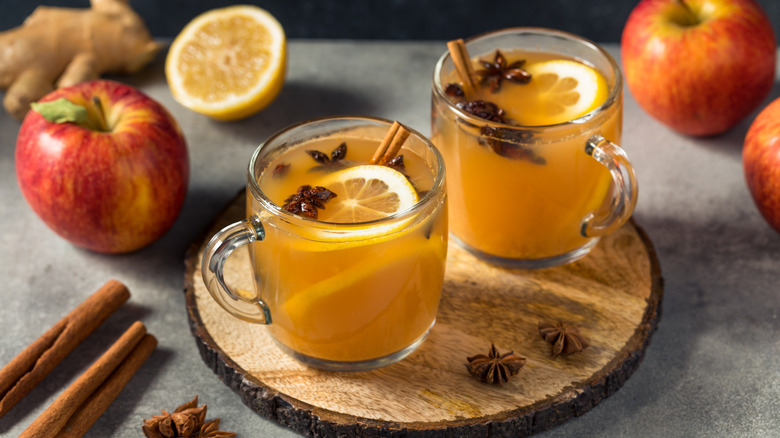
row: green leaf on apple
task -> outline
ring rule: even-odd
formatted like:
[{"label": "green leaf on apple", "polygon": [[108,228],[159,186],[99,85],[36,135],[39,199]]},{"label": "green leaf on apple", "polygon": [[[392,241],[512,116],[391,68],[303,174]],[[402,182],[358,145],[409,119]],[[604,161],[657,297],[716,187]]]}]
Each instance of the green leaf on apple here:
[{"label": "green leaf on apple", "polygon": [[48,121],[54,123],[63,123],[70,122],[83,125],[88,121],[88,115],[85,107],[74,103],[65,98],[60,98],[55,100],[46,102],[37,102],[31,103],[31,108],[38,113]]}]

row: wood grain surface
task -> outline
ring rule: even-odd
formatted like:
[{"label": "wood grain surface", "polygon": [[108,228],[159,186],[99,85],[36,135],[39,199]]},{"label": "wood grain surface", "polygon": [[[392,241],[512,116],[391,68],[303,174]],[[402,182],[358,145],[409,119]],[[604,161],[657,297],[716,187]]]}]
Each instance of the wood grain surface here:
[{"label": "wood grain surface", "polygon": [[[659,264],[648,236],[632,221],[600,242],[587,257],[565,266],[538,270],[513,270],[487,265],[451,242],[442,300],[436,325],[420,348],[403,361],[378,370],[354,373],[324,372],[300,364],[278,349],[262,326],[244,322],[227,314],[210,297],[200,275],[201,253],[209,237],[221,228],[244,217],[244,196],[243,192],[219,215],[202,240],[194,243],[186,257],[185,293],[190,325],[204,361],[251,409],[300,433],[311,436],[525,436],[549,428],[588,411],[601,400],[615,392],[637,368],[659,319],[663,290]],[[508,383],[501,386],[482,383],[470,377],[465,366],[467,356],[487,353],[492,342],[502,352],[512,351],[528,359],[525,367]],[[572,356],[552,358],[550,345],[540,337],[537,326],[541,320],[576,325],[591,346]],[[247,253],[233,255],[226,267],[226,279],[236,287],[251,288],[252,271]]]}]

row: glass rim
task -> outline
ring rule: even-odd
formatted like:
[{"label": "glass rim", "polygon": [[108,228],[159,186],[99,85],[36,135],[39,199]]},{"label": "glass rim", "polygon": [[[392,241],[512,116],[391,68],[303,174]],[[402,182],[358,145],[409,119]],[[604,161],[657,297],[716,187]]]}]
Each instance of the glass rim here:
[{"label": "glass rim", "polygon": [[600,114],[615,105],[622,92],[622,75],[620,67],[612,56],[598,44],[591,40],[569,32],[541,27],[510,27],[481,33],[464,39],[465,44],[491,37],[507,34],[524,34],[558,38],[581,44],[598,53],[606,59],[614,72],[615,80],[605,101],[599,106],[577,118],[563,122],[545,125],[512,125],[505,123],[491,121],[477,117],[457,107],[446,94],[441,79],[442,68],[445,62],[450,59],[449,51],[445,51],[438,60],[435,66],[433,76],[433,91],[436,97],[445,101],[448,107],[460,117],[478,126],[487,124],[504,128],[517,129],[550,129],[558,127],[564,127],[584,123]]},{"label": "glass rim", "polygon": [[338,230],[343,231],[353,228],[365,229],[366,226],[380,225],[409,216],[413,216],[437,197],[444,190],[445,182],[445,169],[443,157],[440,152],[430,140],[416,130],[404,124],[411,134],[421,140],[433,154],[436,160],[435,176],[431,189],[413,205],[406,209],[381,218],[368,221],[352,223],[327,222],[298,215],[286,210],[268,198],[259,186],[255,172],[255,165],[267,148],[282,135],[311,124],[344,121],[366,122],[378,126],[385,125],[389,128],[393,124],[393,120],[372,116],[346,115],[338,115],[336,116],[327,116],[309,119],[291,124],[273,133],[255,149],[249,162],[247,174],[248,178],[247,190],[263,207],[267,211],[290,222],[297,223],[309,227],[337,227]]}]

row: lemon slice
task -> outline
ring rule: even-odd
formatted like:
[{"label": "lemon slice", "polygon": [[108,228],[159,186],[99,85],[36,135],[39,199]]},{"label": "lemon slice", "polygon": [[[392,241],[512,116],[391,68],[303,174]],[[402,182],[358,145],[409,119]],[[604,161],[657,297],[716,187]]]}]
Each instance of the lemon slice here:
[{"label": "lemon slice", "polygon": [[319,221],[342,223],[357,223],[378,220],[407,209],[418,203],[418,196],[416,190],[403,174],[389,167],[377,165],[360,165],[331,173],[325,176],[316,184],[327,188],[337,194],[319,213]]},{"label": "lemon slice", "polygon": [[246,117],[260,111],[274,100],[280,91],[284,82],[286,58],[286,38],[282,26],[272,15],[259,7],[248,5],[237,5],[208,11],[198,16],[186,25],[172,43],[166,59],[165,74],[174,99],[189,109],[219,120],[234,120]]},{"label": "lemon slice", "polygon": [[322,300],[336,298],[339,293],[349,293],[349,290],[359,287],[361,283],[395,273],[409,271],[409,267],[402,264],[421,264],[427,268],[422,271],[430,274],[435,272],[437,264],[446,257],[446,249],[432,241],[425,240],[418,245],[397,245],[387,248],[382,258],[364,258],[356,261],[354,265],[331,277],[313,284],[307,288],[297,292],[284,303],[286,313],[295,321],[302,320],[312,312],[322,308]]},{"label": "lemon slice", "polygon": [[528,102],[534,110],[524,111],[518,121],[522,124],[535,126],[561,123],[578,118],[595,109],[606,100],[608,93],[608,86],[606,80],[602,74],[593,68],[576,61],[559,59],[530,64],[524,69],[531,74],[535,90],[535,102]]}]

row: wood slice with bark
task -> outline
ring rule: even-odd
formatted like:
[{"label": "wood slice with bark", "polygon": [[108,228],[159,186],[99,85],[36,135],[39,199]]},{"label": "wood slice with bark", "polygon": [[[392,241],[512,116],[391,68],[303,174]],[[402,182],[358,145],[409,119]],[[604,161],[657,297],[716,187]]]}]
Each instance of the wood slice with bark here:
[{"label": "wood slice with bark", "polygon": [[[186,255],[185,297],[191,329],[204,361],[252,410],[297,432],[314,437],[358,436],[526,436],[555,426],[584,413],[619,389],[637,368],[660,318],[663,289],[660,267],[650,239],[633,220],[613,234],[602,239],[589,255],[569,265],[539,270],[514,270],[488,265],[450,241],[442,300],[435,326],[420,348],[401,362],[373,371],[350,373],[327,372],[308,367],[286,355],[273,343],[264,326],[248,323],[228,315],[211,298],[200,275],[201,256],[207,240],[221,228],[244,217],[245,197],[243,191],[217,218],[202,240],[196,241]],[[464,365],[468,356],[487,353],[493,343],[501,353],[511,351],[527,359],[525,366],[507,384],[495,385],[475,381]],[[573,355],[552,357],[550,344],[539,335],[539,321],[560,322],[576,326],[591,345]],[[226,265],[226,277],[235,287],[252,288],[252,270],[247,251],[243,250]]]}]

